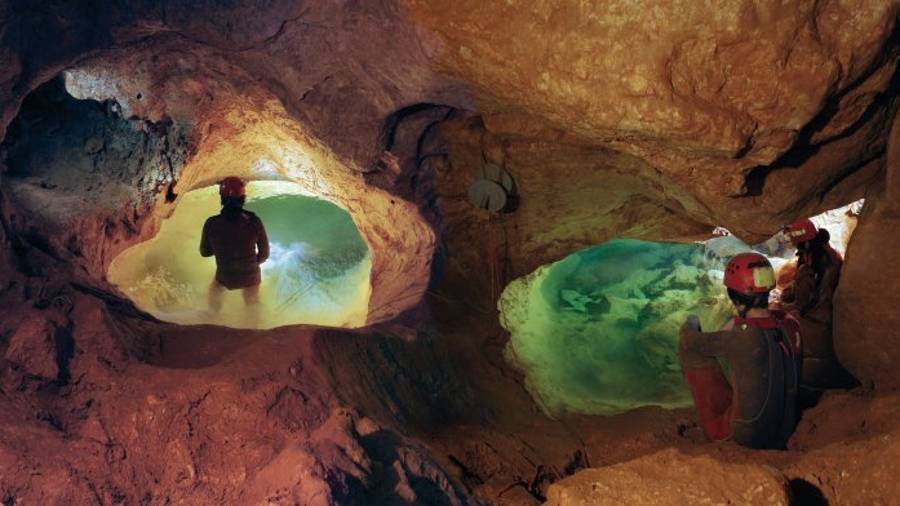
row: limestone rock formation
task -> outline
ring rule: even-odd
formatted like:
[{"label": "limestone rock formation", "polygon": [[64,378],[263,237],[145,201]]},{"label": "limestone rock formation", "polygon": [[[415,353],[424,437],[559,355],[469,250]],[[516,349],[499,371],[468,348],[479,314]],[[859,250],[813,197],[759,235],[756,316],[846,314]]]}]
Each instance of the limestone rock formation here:
[{"label": "limestone rock formation", "polygon": [[638,504],[677,505],[723,504],[768,505],[791,505],[785,477],[774,469],[761,466],[733,464],[719,462],[709,456],[691,457],[672,449],[613,466],[582,471],[551,486],[548,492],[547,504],[554,506],[621,505]]},{"label": "limestone rock formation", "polygon": [[[898,354],[896,269],[900,143],[897,139],[898,80],[900,0],[604,1],[571,0],[302,2],[294,0],[96,1],[0,1],[0,388],[0,503],[77,504],[366,503],[525,504],[543,501],[547,484],[587,466],[601,466],[553,486],[550,501],[586,501],[621,493],[635,501],[677,499],[786,503],[784,479],[761,466],[775,466],[810,492],[840,502],[873,502],[894,491],[896,412],[887,410],[860,418],[898,386]],[[807,415],[789,452],[754,452],[702,442],[691,410],[641,409],[611,417],[544,416],[501,354],[508,338],[497,321],[496,304],[503,286],[545,264],[613,238],[691,241],[723,225],[748,242],[766,238],[786,222],[862,198],[870,198],[850,246],[836,308],[837,352],[854,374],[877,389],[849,404],[829,403]],[[138,310],[104,277],[115,254],[153,236],[187,191],[212,185],[226,175],[289,182],[348,211],[373,255],[367,327],[354,332],[292,325],[261,332],[163,323]],[[468,188],[489,167],[500,167],[516,180],[509,212],[490,215],[467,200]],[[55,82],[58,94],[40,97]]]},{"label": "limestone rock formation", "polygon": [[847,253],[847,260],[835,298],[835,347],[840,359],[858,379],[880,388],[899,387],[900,381],[897,366],[900,361],[900,315],[895,309],[900,303],[900,293],[894,286],[900,275],[900,267],[895,256],[900,249],[900,166],[900,121],[895,121],[891,136],[884,187],[875,187],[866,202],[863,212]]},{"label": "limestone rock formation", "polygon": [[[708,224],[709,217],[749,239],[769,234],[786,218],[816,207],[807,203],[814,195],[859,193],[860,188],[850,175],[876,157],[871,143],[844,138],[882,136],[885,119],[865,114],[882,92],[890,95],[896,57],[884,58],[896,20],[897,2],[865,1],[817,6],[803,2],[730,2],[714,5],[672,1],[652,8],[626,1],[610,1],[600,6],[587,2],[484,3],[475,1],[457,3],[452,10],[427,1],[411,1],[413,19],[432,29],[443,44],[436,60],[449,74],[472,83],[488,129],[494,134],[574,145],[610,148],[642,159],[662,175],[678,182],[664,190],[672,200],[667,209]],[[803,178],[802,194],[790,183]],[[803,152],[816,153],[811,157],[796,156]]]},{"label": "limestone rock formation", "polygon": [[[204,333],[127,317],[128,307],[107,306],[94,295],[75,292],[66,313],[72,325],[71,350],[59,364],[66,374],[53,375],[42,359],[54,349],[26,349],[15,343],[44,343],[45,336],[31,329],[46,327],[47,314],[28,313],[25,325],[4,315],[0,323],[0,337],[17,328],[9,349],[28,353],[25,367],[11,367],[0,360],[0,389],[4,394],[0,417],[0,498],[6,503],[68,504],[161,502],[310,504],[321,505],[364,503],[375,504],[444,503],[456,505],[478,504],[471,494],[460,487],[427,447],[342,405],[314,349],[313,331],[272,331],[263,335],[210,327]],[[3,293],[5,305],[14,302],[9,293]],[[142,342],[128,343],[127,338],[138,335]]]},{"label": "limestone rock formation", "polygon": [[900,495],[900,485],[894,477],[900,472],[900,434],[894,422],[900,414],[900,399],[895,392],[869,398],[863,393],[855,392],[826,396],[819,405],[807,412],[790,443],[791,447],[805,452],[798,460],[785,469],[794,484],[801,484],[795,490],[795,501],[802,504],[804,499],[812,500],[817,496],[834,504],[889,504]]}]

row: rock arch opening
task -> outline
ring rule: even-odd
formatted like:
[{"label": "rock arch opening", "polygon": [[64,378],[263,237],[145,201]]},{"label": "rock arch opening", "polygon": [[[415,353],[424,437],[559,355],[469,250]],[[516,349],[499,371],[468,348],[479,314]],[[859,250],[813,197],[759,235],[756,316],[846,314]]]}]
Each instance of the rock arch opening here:
[{"label": "rock arch opening", "polygon": [[[141,283],[153,285],[153,276],[141,269],[126,275],[123,270],[140,252],[168,242],[156,238],[161,228],[177,228],[178,214],[203,202],[215,202],[208,188],[230,174],[252,182],[265,198],[250,203],[268,209],[276,222],[292,207],[312,206],[321,219],[341,226],[335,231],[307,228],[318,239],[334,238],[333,245],[344,244],[326,260],[311,248],[286,271],[279,268],[299,253],[289,247],[297,238],[278,243],[266,270],[280,291],[271,301],[280,316],[270,315],[263,327],[300,323],[355,327],[390,319],[418,303],[428,284],[435,236],[416,205],[368,183],[356,163],[335,154],[283,108],[283,104],[264,89],[248,85],[239,90],[218,84],[208,86],[201,71],[181,86],[154,87],[148,74],[123,74],[117,61],[95,60],[62,73],[27,97],[4,142],[11,198],[20,212],[12,226],[39,230],[41,237],[35,239],[51,257],[73,261],[82,267],[91,283],[104,287],[109,280],[129,296]],[[158,290],[136,295],[138,305],[168,321],[187,323],[217,323],[215,319],[189,315],[184,304],[172,304],[179,289],[198,282],[198,275],[157,285]],[[302,288],[288,281],[293,276],[296,282],[313,277],[341,286],[341,290],[326,289],[330,296],[311,287]],[[291,292],[305,291],[305,307],[292,312]],[[197,299],[196,287],[181,295],[182,300]],[[353,302],[327,302],[335,297]],[[338,277],[355,273],[352,281]]]}]

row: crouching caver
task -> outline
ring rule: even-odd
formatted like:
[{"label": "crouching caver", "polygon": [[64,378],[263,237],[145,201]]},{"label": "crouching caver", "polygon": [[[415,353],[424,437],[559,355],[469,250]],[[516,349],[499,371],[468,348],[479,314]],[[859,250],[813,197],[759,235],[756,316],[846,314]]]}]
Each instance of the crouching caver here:
[{"label": "crouching caver", "polygon": [[[683,374],[691,390],[704,433],[711,440],[732,440],[749,448],[783,449],[795,426],[798,414],[797,400],[800,359],[800,342],[799,325],[790,317],[768,311],[768,296],[775,284],[774,270],[766,258],[754,253],[743,253],[732,258],[726,268],[724,282],[738,315],[718,332],[702,332],[696,316],[691,316],[681,329],[679,352]],[[726,380],[719,359],[728,362],[730,378]]]},{"label": "crouching caver", "polygon": [[215,256],[216,264],[216,272],[209,289],[209,305],[212,310],[218,312],[221,308],[223,290],[242,289],[245,303],[255,309],[259,301],[259,287],[261,280],[260,264],[266,261],[269,255],[269,246],[266,232],[261,220],[253,213],[244,209],[245,197],[245,183],[237,177],[226,177],[219,186],[222,208],[220,214],[208,218],[203,227],[200,248],[200,252],[203,257]]},{"label": "crouching caver", "polygon": [[835,353],[832,335],[833,307],[833,296],[838,284],[843,260],[840,254],[832,248],[829,242],[830,236],[826,229],[817,229],[810,220],[805,219],[786,227],[784,231],[797,249],[798,265],[795,280],[782,294],[782,307],[793,315],[799,323],[803,337],[803,360],[801,385],[816,388],[847,386],[853,385],[854,379],[840,364]]}]

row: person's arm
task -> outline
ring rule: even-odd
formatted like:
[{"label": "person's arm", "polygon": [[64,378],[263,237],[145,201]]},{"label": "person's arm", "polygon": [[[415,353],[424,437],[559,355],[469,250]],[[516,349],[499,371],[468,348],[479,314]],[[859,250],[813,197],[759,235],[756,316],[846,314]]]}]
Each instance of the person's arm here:
[{"label": "person's arm", "polygon": [[837,287],[840,275],[840,266],[833,264],[826,269],[821,281],[819,284],[819,300],[831,300]]},{"label": "person's arm", "polygon": [[810,266],[804,265],[798,269],[796,279],[794,285],[794,306],[799,310],[800,314],[804,314],[815,306],[818,300],[816,289],[816,282],[814,270]]},{"label": "person's arm", "polygon": [[264,263],[268,258],[270,253],[269,248],[269,244],[265,228],[261,220],[257,217],[256,219],[258,232],[257,230],[257,262],[260,264]]},{"label": "person's arm", "polygon": [[200,245],[200,253],[202,257],[208,257],[213,256],[214,252],[211,241],[209,235],[210,225],[211,219],[207,219],[203,227]]},{"label": "person's arm", "polygon": [[784,305],[787,306],[794,304],[796,299],[795,290],[795,285],[792,280],[791,284],[784,288],[781,292],[780,302]]},{"label": "person's arm", "polygon": [[734,333],[740,331],[731,329],[714,332],[703,332],[685,322],[681,329],[679,346],[682,350],[707,357],[713,358],[717,357],[728,358],[733,354],[732,350],[734,342]]}]

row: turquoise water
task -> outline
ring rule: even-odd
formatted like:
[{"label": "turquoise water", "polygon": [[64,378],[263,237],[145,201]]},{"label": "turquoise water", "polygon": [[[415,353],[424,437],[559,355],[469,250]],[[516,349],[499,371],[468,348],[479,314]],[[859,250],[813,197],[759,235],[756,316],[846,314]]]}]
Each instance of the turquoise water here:
[{"label": "turquoise water", "polygon": [[261,181],[249,183],[247,209],[257,214],[266,228],[270,246],[270,257],[261,267],[260,305],[255,309],[246,306],[239,290],[225,292],[223,309],[218,312],[212,311],[208,302],[209,286],[215,272],[215,259],[199,257],[200,236],[206,217],[219,213],[220,203],[216,186],[192,191],[182,195],[173,214],[162,222],[159,232],[153,239],[130,248],[114,259],[106,276],[143,309],[165,321],[180,323],[209,323],[241,328],[265,328],[304,323],[354,328],[364,324],[367,316],[370,285],[371,260],[368,247],[348,213],[330,202],[297,193],[299,186],[290,183]]},{"label": "turquoise water", "polygon": [[319,278],[332,278],[342,274],[363,260],[368,254],[368,247],[348,213],[330,202],[314,198],[295,195],[283,195],[250,200],[245,207],[258,215],[265,225],[270,242],[285,246],[299,244],[308,251],[315,252],[304,259]]},{"label": "turquoise water", "polygon": [[549,415],[565,411],[596,414],[611,414],[646,405],[677,407],[691,405],[690,394],[682,378],[677,356],[678,330],[688,314],[698,314],[705,329],[719,328],[731,316],[731,306],[720,280],[724,260],[704,245],[648,242],[633,240],[616,240],[573,254],[512,283],[506,288],[499,303],[502,323],[511,335],[506,351],[507,359],[524,372],[528,389]]}]

